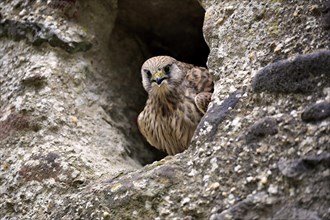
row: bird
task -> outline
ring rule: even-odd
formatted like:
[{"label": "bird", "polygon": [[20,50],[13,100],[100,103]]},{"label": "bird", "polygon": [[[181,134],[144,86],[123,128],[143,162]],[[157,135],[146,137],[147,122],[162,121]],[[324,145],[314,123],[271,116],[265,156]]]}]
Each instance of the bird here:
[{"label": "bird", "polygon": [[160,150],[165,152],[169,155],[174,155],[183,152],[189,145],[195,130],[198,124],[205,113],[210,102],[214,87],[212,77],[207,68],[195,66],[187,63],[178,61],[174,58],[169,56],[156,56],[150,58],[144,62],[141,68],[142,84],[145,90],[149,94],[144,108],[138,116],[137,121],[138,127],[141,133],[152,146]]}]

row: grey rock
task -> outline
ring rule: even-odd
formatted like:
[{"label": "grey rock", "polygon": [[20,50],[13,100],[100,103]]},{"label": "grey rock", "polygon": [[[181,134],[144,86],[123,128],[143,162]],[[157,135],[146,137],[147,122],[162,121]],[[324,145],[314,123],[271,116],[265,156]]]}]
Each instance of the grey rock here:
[{"label": "grey rock", "polygon": [[314,169],[318,166],[324,166],[328,168],[330,167],[330,154],[328,153],[323,153],[323,154],[315,156],[311,156],[302,158],[296,160],[292,160],[286,161],[288,160],[283,160],[279,161],[278,166],[279,169],[283,175],[292,178],[297,178],[299,177],[306,172],[310,171]]},{"label": "grey rock", "polygon": [[269,135],[273,135],[277,133],[278,131],[277,124],[276,120],[270,117],[266,117],[266,118],[261,119],[254,124],[250,126],[245,137],[247,143],[256,142]]},{"label": "grey rock", "polygon": [[[314,92],[319,89],[330,85],[330,78],[329,74],[330,70],[330,51],[321,51],[316,53],[304,55],[300,55],[291,60],[284,60],[273,63],[267,66],[260,70],[253,80],[253,87],[255,91],[283,92],[284,93],[309,93]],[[322,82],[322,86],[318,85],[319,82]]]},{"label": "grey rock", "polygon": [[326,30],[330,29],[330,2],[326,2],[328,1],[324,2],[322,13],[322,25]]},{"label": "grey rock", "polygon": [[196,129],[193,139],[205,138],[206,140],[211,141],[215,134],[216,134],[217,128],[221,122],[223,122],[228,114],[230,114],[230,111],[234,109],[238,102],[241,97],[242,93],[241,91],[237,91],[233,93],[227,98],[219,105],[214,105],[209,109],[207,114],[202,118],[199,124]]},{"label": "grey rock", "polygon": [[299,219],[317,220],[321,220],[321,219],[317,214],[317,213],[313,211],[307,210],[300,208],[289,206],[285,206],[275,213],[273,218],[274,220],[291,219]]},{"label": "grey rock", "polygon": [[308,122],[315,121],[319,121],[324,119],[330,116],[330,102],[321,102],[310,106],[305,109],[301,116],[302,120]]},{"label": "grey rock", "polygon": [[54,47],[58,47],[63,49],[69,53],[84,52],[88,50],[92,47],[91,43],[86,41],[82,41],[78,42],[74,41],[67,41],[62,39],[50,30],[46,28],[41,24],[36,23],[32,22],[22,22],[8,19],[4,19],[0,24],[0,37],[6,37],[11,38],[16,41],[24,39],[28,40],[33,45],[39,46],[43,43],[47,43]]},{"label": "grey rock", "polygon": [[259,192],[259,193],[251,195],[250,195],[245,199],[239,202],[233,206],[226,210],[225,210],[218,214],[213,214],[210,218],[210,220],[219,220],[240,219],[261,219],[263,218],[262,213],[265,212],[269,211],[270,208],[271,210],[271,205],[276,203],[276,199],[264,192]]}]

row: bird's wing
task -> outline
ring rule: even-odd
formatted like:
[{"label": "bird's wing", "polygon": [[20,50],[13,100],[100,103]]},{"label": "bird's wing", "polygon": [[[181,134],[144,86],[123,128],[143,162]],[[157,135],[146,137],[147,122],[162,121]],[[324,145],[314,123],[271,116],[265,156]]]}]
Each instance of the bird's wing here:
[{"label": "bird's wing", "polygon": [[203,92],[208,92],[212,93],[213,91],[214,86],[211,74],[210,74],[206,68],[202,67],[196,67],[192,66],[194,67],[189,68],[186,74],[186,76],[185,78],[189,87],[191,87],[195,90],[197,94]]},{"label": "bird's wing", "polygon": [[206,68],[202,67],[196,67],[191,65],[189,66],[185,66],[185,70],[186,68],[188,70],[185,77],[185,82],[188,88],[192,88],[195,92],[194,98],[195,102],[195,104],[200,111],[201,111],[204,115],[206,111],[209,103],[210,103],[212,94],[213,92],[214,86],[211,74],[210,74]]},{"label": "bird's wing", "polygon": [[208,106],[209,102],[210,104],[212,93],[208,92],[200,92],[202,93],[198,93],[195,97],[195,103],[198,109],[204,114],[206,113]]}]

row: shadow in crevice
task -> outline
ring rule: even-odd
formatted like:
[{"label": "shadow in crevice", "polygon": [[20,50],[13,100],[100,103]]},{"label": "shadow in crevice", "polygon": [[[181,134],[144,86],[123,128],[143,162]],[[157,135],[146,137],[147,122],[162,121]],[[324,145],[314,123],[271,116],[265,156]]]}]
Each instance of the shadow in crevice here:
[{"label": "shadow in crevice", "polygon": [[205,11],[196,0],[142,0],[138,1],[124,0],[118,2],[119,11],[116,22],[116,27],[125,27],[129,32],[134,34],[138,39],[145,43],[148,50],[153,56],[166,54],[172,56],[178,60],[185,62],[192,63],[196,65],[205,66],[209,52],[209,49],[203,38],[202,28],[203,24]]}]

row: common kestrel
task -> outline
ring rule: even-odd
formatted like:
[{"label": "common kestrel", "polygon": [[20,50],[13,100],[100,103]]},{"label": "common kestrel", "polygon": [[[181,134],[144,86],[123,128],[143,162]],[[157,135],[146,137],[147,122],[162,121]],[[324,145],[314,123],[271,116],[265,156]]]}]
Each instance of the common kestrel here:
[{"label": "common kestrel", "polygon": [[138,122],[139,130],[151,145],[172,155],[182,152],[188,147],[194,132],[201,118],[206,111],[213,91],[213,82],[207,69],[203,67],[196,67],[190,64],[184,63],[168,56],[157,56],[149,59],[143,64],[141,70],[143,87],[148,93],[148,98],[144,110],[138,115]]}]

